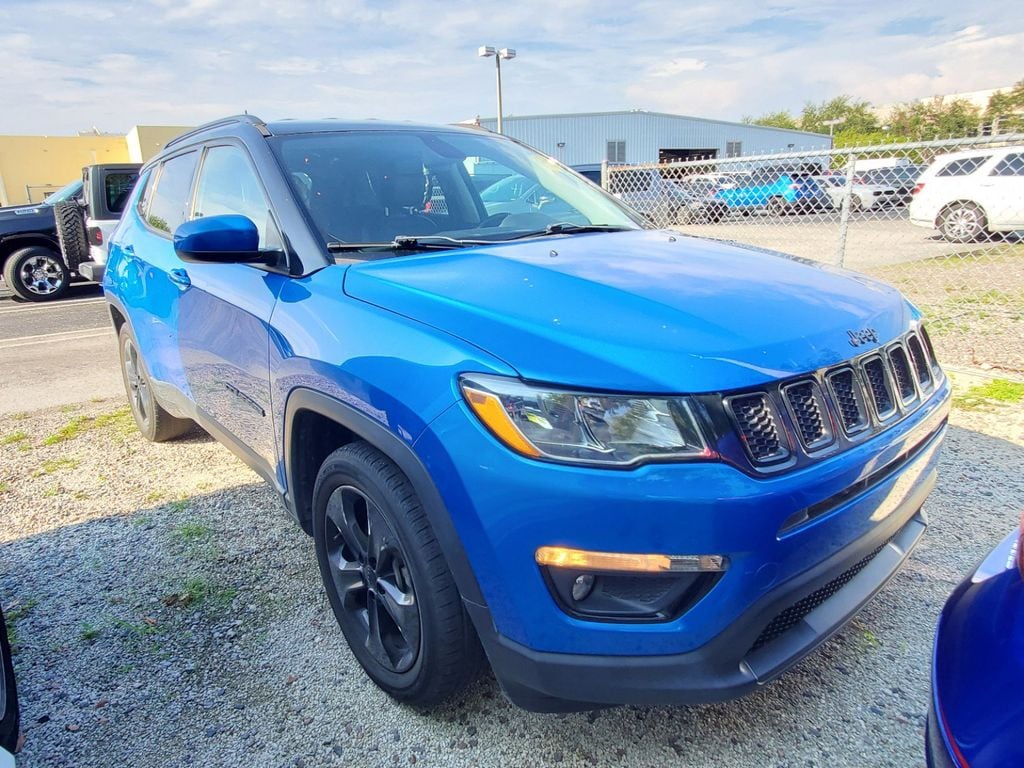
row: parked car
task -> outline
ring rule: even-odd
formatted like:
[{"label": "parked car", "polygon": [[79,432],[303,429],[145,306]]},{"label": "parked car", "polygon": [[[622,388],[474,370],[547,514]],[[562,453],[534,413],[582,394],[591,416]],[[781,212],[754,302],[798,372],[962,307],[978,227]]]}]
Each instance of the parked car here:
[{"label": "parked car", "polygon": [[935,636],[932,672],[932,691],[926,736],[928,768],[995,768],[1024,765],[1024,623],[1024,515],[1019,530],[1006,537],[953,592],[942,611]]},{"label": "parked car", "polygon": [[938,156],[919,178],[913,192],[909,215],[912,224],[938,230],[946,240],[959,243],[970,242],[994,233],[1024,230],[1024,145],[997,149],[970,149]]},{"label": "parked car", "polygon": [[[897,206],[902,203],[902,196],[896,188],[879,184],[870,184],[860,183],[855,179],[850,190],[850,209],[855,211]],[[828,194],[833,208],[837,209],[841,208],[842,202],[847,193],[847,179],[842,176],[830,175],[826,176],[815,177],[816,182]]]},{"label": "parked car", "polygon": [[107,164],[83,167],[83,178],[70,183],[46,198],[42,204],[0,208],[0,264],[6,284],[20,298],[30,301],[44,301],[57,299],[64,295],[72,282],[79,279],[93,280],[92,263],[102,264],[106,257],[105,239],[113,229],[138,174],[139,164]]},{"label": "parked car", "polygon": [[7,286],[17,295],[27,300],[40,301],[60,296],[66,289],[70,276],[61,257],[55,222],[54,207],[59,204],[79,200],[82,194],[82,181],[77,179],[50,195],[41,203],[0,208],[0,266]]},{"label": "parked car", "polygon": [[677,182],[664,178],[659,168],[653,166],[615,170],[609,174],[609,190],[614,196],[639,213],[657,227],[667,227],[677,224],[691,223],[698,217],[706,219],[710,216],[715,216],[717,221],[725,209],[719,202],[705,200],[703,196],[684,191]]},{"label": "parked car", "polygon": [[730,211],[746,213],[765,211],[774,215],[783,215],[789,213],[803,213],[824,210],[831,207],[831,200],[812,175],[790,172],[757,173],[733,187],[720,189],[715,195],[726,204]]},{"label": "parked car", "polygon": [[[354,655],[374,683],[398,700],[429,707],[462,688],[486,659],[513,702],[537,710],[715,701],[750,692],[776,677],[842,626],[895,572],[927,528],[921,507],[932,487],[949,409],[949,386],[935,359],[918,311],[892,287],[778,254],[646,228],[642,218],[589,182],[510,139],[469,129],[380,122],[263,122],[248,114],[201,127],[174,140],[146,166],[111,242],[104,281],[132,414],[146,439],[169,440],[198,422],[268,480],[298,524],[312,536],[327,598]],[[466,158],[483,158],[542,184],[588,222],[571,224],[537,211],[489,215],[467,170]],[[425,212],[425,188],[438,190],[445,203]]]},{"label": "parked car", "polygon": [[895,188],[899,194],[900,202],[909,202],[912,191],[926,166],[910,164],[873,168],[862,172],[858,170],[855,174],[855,181],[860,184],[874,186],[878,185]]},{"label": "parked car", "polygon": [[19,705],[15,681],[12,656],[2,609],[0,607],[0,768],[14,768],[15,763],[13,755],[18,750],[21,733]]}]

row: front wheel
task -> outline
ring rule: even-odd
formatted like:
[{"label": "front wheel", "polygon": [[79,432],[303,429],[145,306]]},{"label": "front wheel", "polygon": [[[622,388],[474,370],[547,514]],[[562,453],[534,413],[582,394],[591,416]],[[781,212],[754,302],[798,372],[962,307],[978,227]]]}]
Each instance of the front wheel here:
[{"label": "front wheel", "polygon": [[316,552],[322,580],[337,621],[357,661],[376,684],[396,700],[421,707],[438,704],[465,686],[478,673],[484,657],[455,583],[421,505],[409,481],[395,464],[366,442],[354,442],[335,451],[323,462],[314,488],[313,525]]},{"label": "front wheel", "polygon": [[943,237],[948,241],[959,243],[973,242],[980,238],[986,231],[987,223],[983,212],[974,203],[957,203],[945,210],[940,218],[939,229]]},{"label": "front wheel", "polygon": [[121,326],[118,337],[119,353],[122,375],[132,414],[140,432],[145,439],[151,442],[163,442],[182,435],[192,427],[193,421],[173,416],[160,405],[153,390],[152,381],[136,341],[126,323]]},{"label": "front wheel", "polygon": [[48,248],[40,246],[33,246],[16,251],[9,256],[4,266],[4,278],[9,288],[19,297],[28,301],[38,302],[58,299],[66,293],[70,284],[70,272],[59,254]]},{"label": "front wheel", "polygon": [[780,217],[786,213],[788,207],[785,201],[781,198],[771,198],[768,202],[767,210],[770,215]]}]

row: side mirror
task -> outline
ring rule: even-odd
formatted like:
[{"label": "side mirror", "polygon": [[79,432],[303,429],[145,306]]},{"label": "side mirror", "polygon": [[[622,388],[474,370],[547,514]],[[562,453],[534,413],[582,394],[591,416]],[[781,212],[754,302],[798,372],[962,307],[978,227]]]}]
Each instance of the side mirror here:
[{"label": "side mirror", "polygon": [[188,262],[239,263],[255,263],[272,264],[277,262],[280,252],[259,250],[259,234],[255,224],[247,216],[228,214],[200,218],[182,223],[174,232],[173,242],[175,250],[181,259]]}]

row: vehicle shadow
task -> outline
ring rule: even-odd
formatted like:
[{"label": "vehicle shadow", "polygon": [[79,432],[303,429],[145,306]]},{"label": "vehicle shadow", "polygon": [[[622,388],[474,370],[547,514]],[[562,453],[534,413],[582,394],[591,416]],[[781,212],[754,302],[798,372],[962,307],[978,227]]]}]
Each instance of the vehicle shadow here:
[{"label": "vehicle shadow", "polygon": [[[121,504],[112,492],[108,511],[79,521],[64,507],[69,522],[29,536],[0,527],[0,598],[12,622],[27,744],[20,766],[139,765],[216,765],[244,760],[251,765],[409,764],[542,765],[864,765],[914,765],[922,762],[932,632],[942,603],[953,586],[1015,523],[1024,502],[1024,447],[960,427],[950,428],[939,483],[927,506],[931,531],[899,575],[851,624],[779,680],[740,701],[697,707],[629,707],[560,715],[529,714],[508,704],[491,675],[481,678],[453,703],[427,714],[396,704],[369,682],[344,643],[320,587],[311,541],[287,517],[271,489],[247,475],[216,490],[145,504]],[[210,439],[197,429],[175,446],[181,456],[204,453]]]}]

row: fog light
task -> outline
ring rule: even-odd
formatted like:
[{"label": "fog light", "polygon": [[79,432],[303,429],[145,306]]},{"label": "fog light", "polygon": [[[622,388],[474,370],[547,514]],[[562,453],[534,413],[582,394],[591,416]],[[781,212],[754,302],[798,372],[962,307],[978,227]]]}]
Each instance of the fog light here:
[{"label": "fog light", "polygon": [[593,575],[589,574],[581,574],[574,580],[571,593],[573,600],[578,602],[584,600],[589,595],[593,588],[595,579]]}]

